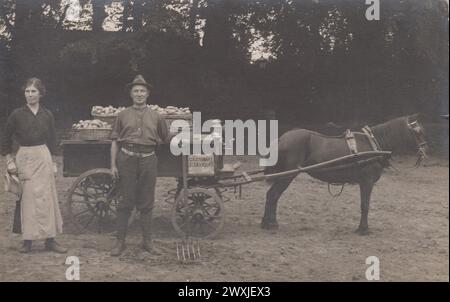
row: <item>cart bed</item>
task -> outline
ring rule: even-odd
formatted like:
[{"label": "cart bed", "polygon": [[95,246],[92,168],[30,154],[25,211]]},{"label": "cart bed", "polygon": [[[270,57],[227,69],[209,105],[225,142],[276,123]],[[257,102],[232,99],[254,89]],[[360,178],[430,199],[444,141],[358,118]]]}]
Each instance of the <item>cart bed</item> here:
[{"label": "cart bed", "polygon": [[[110,156],[111,140],[94,141],[76,140],[65,140],[61,142],[63,149],[63,177],[76,177],[89,170],[99,168],[110,168]],[[171,153],[169,145],[164,144],[159,146],[156,152],[158,157],[158,177],[182,177],[182,156],[175,156]],[[219,170],[223,168],[223,156],[215,156],[215,162],[216,170]]]}]

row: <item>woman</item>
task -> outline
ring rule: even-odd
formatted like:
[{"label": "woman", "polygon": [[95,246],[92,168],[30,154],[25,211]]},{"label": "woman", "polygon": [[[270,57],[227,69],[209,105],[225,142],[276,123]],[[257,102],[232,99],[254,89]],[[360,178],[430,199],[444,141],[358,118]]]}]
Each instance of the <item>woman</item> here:
[{"label": "woman", "polygon": [[[53,164],[50,152],[54,154],[56,143],[56,134],[53,116],[51,112],[40,105],[40,100],[45,94],[45,88],[40,79],[30,77],[23,88],[26,100],[26,105],[13,111],[7,120],[2,147],[2,154],[6,156],[8,173],[17,174],[22,184],[21,209],[21,218],[23,245],[20,251],[25,254],[31,251],[32,240],[46,239],[45,245],[47,250],[59,253],[64,253],[68,251],[59,245],[54,238],[57,234],[62,232],[62,219],[58,203],[54,175],[56,165]],[[19,149],[14,160],[12,153],[13,136],[19,145]]]}]

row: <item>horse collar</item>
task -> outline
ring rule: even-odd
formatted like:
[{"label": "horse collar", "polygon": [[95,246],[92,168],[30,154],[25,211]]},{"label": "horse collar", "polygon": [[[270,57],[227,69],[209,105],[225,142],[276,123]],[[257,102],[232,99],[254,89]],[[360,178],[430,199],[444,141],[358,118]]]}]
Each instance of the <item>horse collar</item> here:
[{"label": "horse collar", "polygon": [[367,125],[363,127],[362,130],[367,136],[370,143],[371,144],[374,151],[382,151],[380,144],[378,142],[373,134],[371,128]]}]

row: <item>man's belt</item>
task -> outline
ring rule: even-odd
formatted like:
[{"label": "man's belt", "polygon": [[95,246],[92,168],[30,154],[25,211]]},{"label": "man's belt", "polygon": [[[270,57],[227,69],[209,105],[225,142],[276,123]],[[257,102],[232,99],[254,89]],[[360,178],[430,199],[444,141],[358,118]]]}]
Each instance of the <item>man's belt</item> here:
[{"label": "man's belt", "polygon": [[129,150],[123,147],[122,146],[121,151],[124,153],[130,156],[136,157],[143,158],[151,156],[155,154],[155,151],[150,152],[152,153],[148,153],[134,152]]},{"label": "man's belt", "polygon": [[150,153],[155,151],[155,147],[157,146],[152,145],[148,145],[129,143],[122,143],[121,146],[129,151],[137,153]]}]

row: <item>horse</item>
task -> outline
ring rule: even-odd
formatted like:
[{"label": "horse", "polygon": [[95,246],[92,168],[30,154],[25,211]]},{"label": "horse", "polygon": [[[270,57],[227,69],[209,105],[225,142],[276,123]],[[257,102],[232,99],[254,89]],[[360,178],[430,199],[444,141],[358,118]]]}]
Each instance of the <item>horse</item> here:
[{"label": "horse", "polygon": [[[276,164],[265,168],[264,175],[282,172],[312,165],[349,155],[349,148],[347,144],[345,135],[337,136],[328,136],[306,129],[293,129],[283,134],[278,140],[278,160]],[[372,134],[372,142],[365,133],[354,133],[354,138],[358,151],[373,151],[376,145],[380,151],[390,151],[394,154],[412,148],[417,148],[419,156],[415,166],[418,166],[427,153],[428,149],[423,127],[418,120],[418,114],[400,117],[372,127],[365,126]],[[387,159],[380,159],[366,164],[345,169],[322,171],[318,170],[307,172],[312,177],[328,183],[343,184],[347,183],[354,184],[359,184],[361,203],[361,216],[359,225],[355,232],[361,235],[369,234],[368,220],[369,204],[373,186],[380,178],[384,169],[390,165]],[[282,178],[274,178],[267,193],[264,214],[261,223],[262,229],[278,229],[276,214],[279,198],[298,174]]]}]

